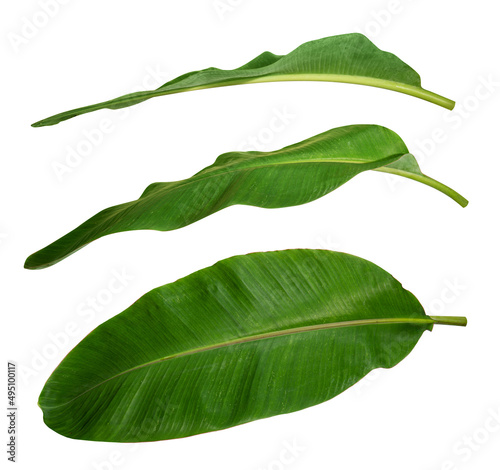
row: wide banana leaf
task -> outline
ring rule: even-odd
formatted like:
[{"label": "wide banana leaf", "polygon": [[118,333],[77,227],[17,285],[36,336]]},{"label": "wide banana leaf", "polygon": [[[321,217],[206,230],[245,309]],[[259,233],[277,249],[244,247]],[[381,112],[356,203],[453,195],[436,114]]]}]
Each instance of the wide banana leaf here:
[{"label": "wide banana leaf", "polygon": [[464,317],[431,317],[426,315],[417,299],[389,274],[370,262],[347,254],[321,250],[288,250],[233,257],[147,293],[126,310],[98,327],[70,352],[49,378],[39,398],[46,425],[60,434],[77,439],[126,442],[149,441],[178,438],[227,428],[259,419],[303,409],[328,400],[350,387],[373,369],[393,367],[409,354],[424,331],[431,330],[434,324],[466,325]]},{"label": "wide banana leaf", "polygon": [[359,173],[368,170],[377,170],[411,178],[440,190],[465,207],[467,201],[453,190],[421,173],[415,160],[399,136],[386,128],[373,125],[355,125],[334,129],[280,150],[268,152],[231,152],[219,156],[215,163],[188,179],[175,182],[156,183],[149,186],[138,200],[108,208],[100,212],[66,235],[29,257],[24,265],[28,269],[44,268],[54,264],[91,242],[106,235],[130,230],[151,229],[165,231],[181,228],[231,205],[243,204],[269,208],[276,208],[303,204],[321,197],[337,188]]},{"label": "wide banana leaf", "polygon": [[354,33],[325,38],[305,43],[286,55],[276,55],[270,52],[265,52],[241,67],[233,70],[222,70],[214,67],[184,74],[166,83],[155,90],[132,93],[115,99],[61,113],[33,124],[34,128],[53,125],[76,116],[105,108],[118,109],[134,105],[154,97],[188,91],[242,84],[287,81],[317,81],[340,82],[372,86],[391,90],[414,96],[442,106],[448,109],[453,109],[455,102],[422,88],[420,76],[409,66],[393,54],[380,50],[367,38],[361,34]]}]

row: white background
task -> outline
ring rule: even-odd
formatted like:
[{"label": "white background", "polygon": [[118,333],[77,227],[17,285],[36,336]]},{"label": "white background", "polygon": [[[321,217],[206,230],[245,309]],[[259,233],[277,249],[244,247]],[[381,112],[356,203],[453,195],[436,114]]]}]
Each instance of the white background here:
[{"label": "white background", "polygon": [[[493,469],[500,464],[500,419],[500,368],[498,176],[500,169],[498,114],[500,87],[498,4],[494,0],[456,1],[306,1],[221,0],[218,10],[214,1],[66,1],[44,25],[40,2],[24,0],[5,4],[1,18],[2,40],[1,171],[0,254],[3,378],[7,360],[17,361],[20,369],[18,468],[85,469],[233,469]],[[333,249],[362,256],[389,271],[417,296],[430,314],[468,316],[468,328],[438,327],[424,336],[410,356],[392,370],[375,371],[353,388],[327,403],[292,414],[263,420],[223,431],[179,440],[134,445],[75,441],[58,435],[45,426],[36,401],[44,383],[64,355],[96,326],[118,313],[148,291],[235,254],[299,247]],[[458,190],[471,201],[465,210],[443,195],[424,185],[374,172],[362,174],[328,196],[304,206],[272,210],[237,205],[175,232],[137,231],[103,238],[53,267],[40,271],[23,270],[24,259],[107,206],[135,199],[150,182],[184,179],[211,163],[221,153],[236,149],[255,136],[263,149],[276,149],[334,127],[357,123],[376,123],[396,130],[419,159],[424,172]],[[157,98],[124,112],[104,110],[51,127],[32,129],[29,124],[54,113],[115,97],[141,87],[153,88],[185,72],[212,66],[234,69],[266,50],[284,55],[305,41],[353,31],[364,32],[382,49],[391,51],[418,71],[426,88],[458,101],[454,113],[409,96],[374,88],[332,83],[274,83],[214,89]],[[107,122],[113,128],[59,179],[53,167],[65,165],[70,149],[85,148],[86,135]],[[277,111],[295,115],[272,136],[266,130]],[[109,296],[108,284],[123,271],[127,276],[118,292]],[[7,421],[0,429],[3,443],[7,438]],[[25,26],[36,19],[40,27]]]}]

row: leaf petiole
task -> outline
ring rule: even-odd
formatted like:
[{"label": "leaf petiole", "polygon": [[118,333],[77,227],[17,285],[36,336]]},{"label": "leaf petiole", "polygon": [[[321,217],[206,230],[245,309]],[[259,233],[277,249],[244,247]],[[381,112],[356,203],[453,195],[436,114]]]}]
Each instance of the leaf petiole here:
[{"label": "leaf petiole", "polygon": [[465,317],[451,316],[430,316],[430,317],[434,322],[436,324],[443,325],[460,326],[465,327],[467,324],[467,318]]},{"label": "leaf petiole", "polygon": [[441,192],[449,197],[463,207],[465,207],[468,205],[469,201],[452,189],[444,184],[432,178],[422,174],[419,174],[385,166],[373,170],[376,171],[388,173],[404,177],[409,178],[427,185]]}]

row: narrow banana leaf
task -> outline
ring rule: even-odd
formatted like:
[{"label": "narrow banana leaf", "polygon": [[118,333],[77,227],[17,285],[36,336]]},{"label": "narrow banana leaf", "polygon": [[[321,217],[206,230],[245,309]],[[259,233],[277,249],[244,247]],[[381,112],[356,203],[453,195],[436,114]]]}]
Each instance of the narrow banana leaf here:
[{"label": "narrow banana leaf", "polygon": [[137,104],[154,97],[196,90],[243,84],[288,81],[317,81],[340,82],[372,86],[391,90],[417,97],[452,110],[455,102],[422,88],[420,76],[409,66],[393,54],[380,50],[367,38],[361,34],[353,33],[325,38],[305,43],[286,55],[276,55],[270,52],[265,52],[241,67],[233,70],[223,70],[213,67],[184,74],[166,83],[155,90],[132,93],[104,102],[64,112],[35,123],[33,127],[50,126],[82,114],[106,108],[111,109],[119,109]]},{"label": "narrow banana leaf", "polygon": [[233,257],[148,293],[123,312],[98,327],[71,351],[48,379],[39,398],[45,423],[56,432],[71,438],[99,441],[135,442],[178,438],[227,428],[255,420],[300,410],[328,400],[350,387],[373,369],[393,367],[409,354],[423,333],[435,324],[466,325],[464,317],[431,317],[426,315],[418,300],[388,273],[368,261],[346,254],[322,250],[288,250]]},{"label": "narrow banana leaf", "polygon": [[26,269],[38,269],[53,265],[89,243],[109,234],[133,230],[148,229],[166,231],[178,229],[234,204],[242,204],[270,208],[276,208],[303,204],[319,198],[339,187],[359,173],[368,170],[377,170],[411,178],[442,191],[464,207],[468,201],[446,186],[422,174],[416,161],[398,135],[386,128],[373,125],[354,125],[331,130],[296,144],[272,152],[231,152],[219,156],[215,163],[188,179],[175,182],[156,183],[149,186],[139,199],[103,210],[63,237],[30,256],[25,263]]}]

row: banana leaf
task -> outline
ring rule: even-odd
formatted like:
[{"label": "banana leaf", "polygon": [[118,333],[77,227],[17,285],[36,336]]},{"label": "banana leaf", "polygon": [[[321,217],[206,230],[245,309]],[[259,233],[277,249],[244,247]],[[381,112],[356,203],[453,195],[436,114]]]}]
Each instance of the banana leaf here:
[{"label": "banana leaf", "polygon": [[409,66],[393,54],[380,50],[364,35],[357,33],[351,33],[312,41],[305,43],[286,55],[276,55],[270,52],[264,52],[246,64],[234,70],[224,70],[213,67],[184,74],[164,84],[156,90],[144,91],[129,94],[104,102],[67,111],[34,123],[33,127],[50,126],[83,114],[106,108],[118,109],[134,105],[155,97],[189,91],[243,84],[270,82],[297,81],[317,81],[340,82],[378,87],[395,91],[423,99],[449,109],[453,109],[455,102],[422,88],[420,76]]},{"label": "banana leaf", "polygon": [[415,159],[399,136],[386,128],[373,125],[354,125],[334,129],[277,151],[263,152],[230,152],[219,156],[215,163],[187,179],[174,182],[154,183],[147,188],[139,199],[103,210],[66,235],[29,257],[24,265],[28,269],[37,269],[51,266],[93,241],[110,234],[126,231],[148,229],[164,231],[174,230],[190,224],[231,205],[242,204],[270,208],[277,208],[304,204],[324,196],[363,171],[376,170],[410,178],[440,190],[465,207],[468,201],[448,187],[422,174]]},{"label": "banana leaf", "polygon": [[172,439],[219,430],[280,414],[294,412],[326,401],[350,387],[375,368],[392,368],[410,353],[424,332],[432,330],[434,324],[466,325],[465,317],[428,317],[417,299],[387,272],[366,260],[342,253],[320,250],[288,250],[232,257],[175,282],[152,290],[123,312],[100,325],[73,349],[50,376],[38,399],[47,426],[66,437],[96,441],[133,442]]}]

